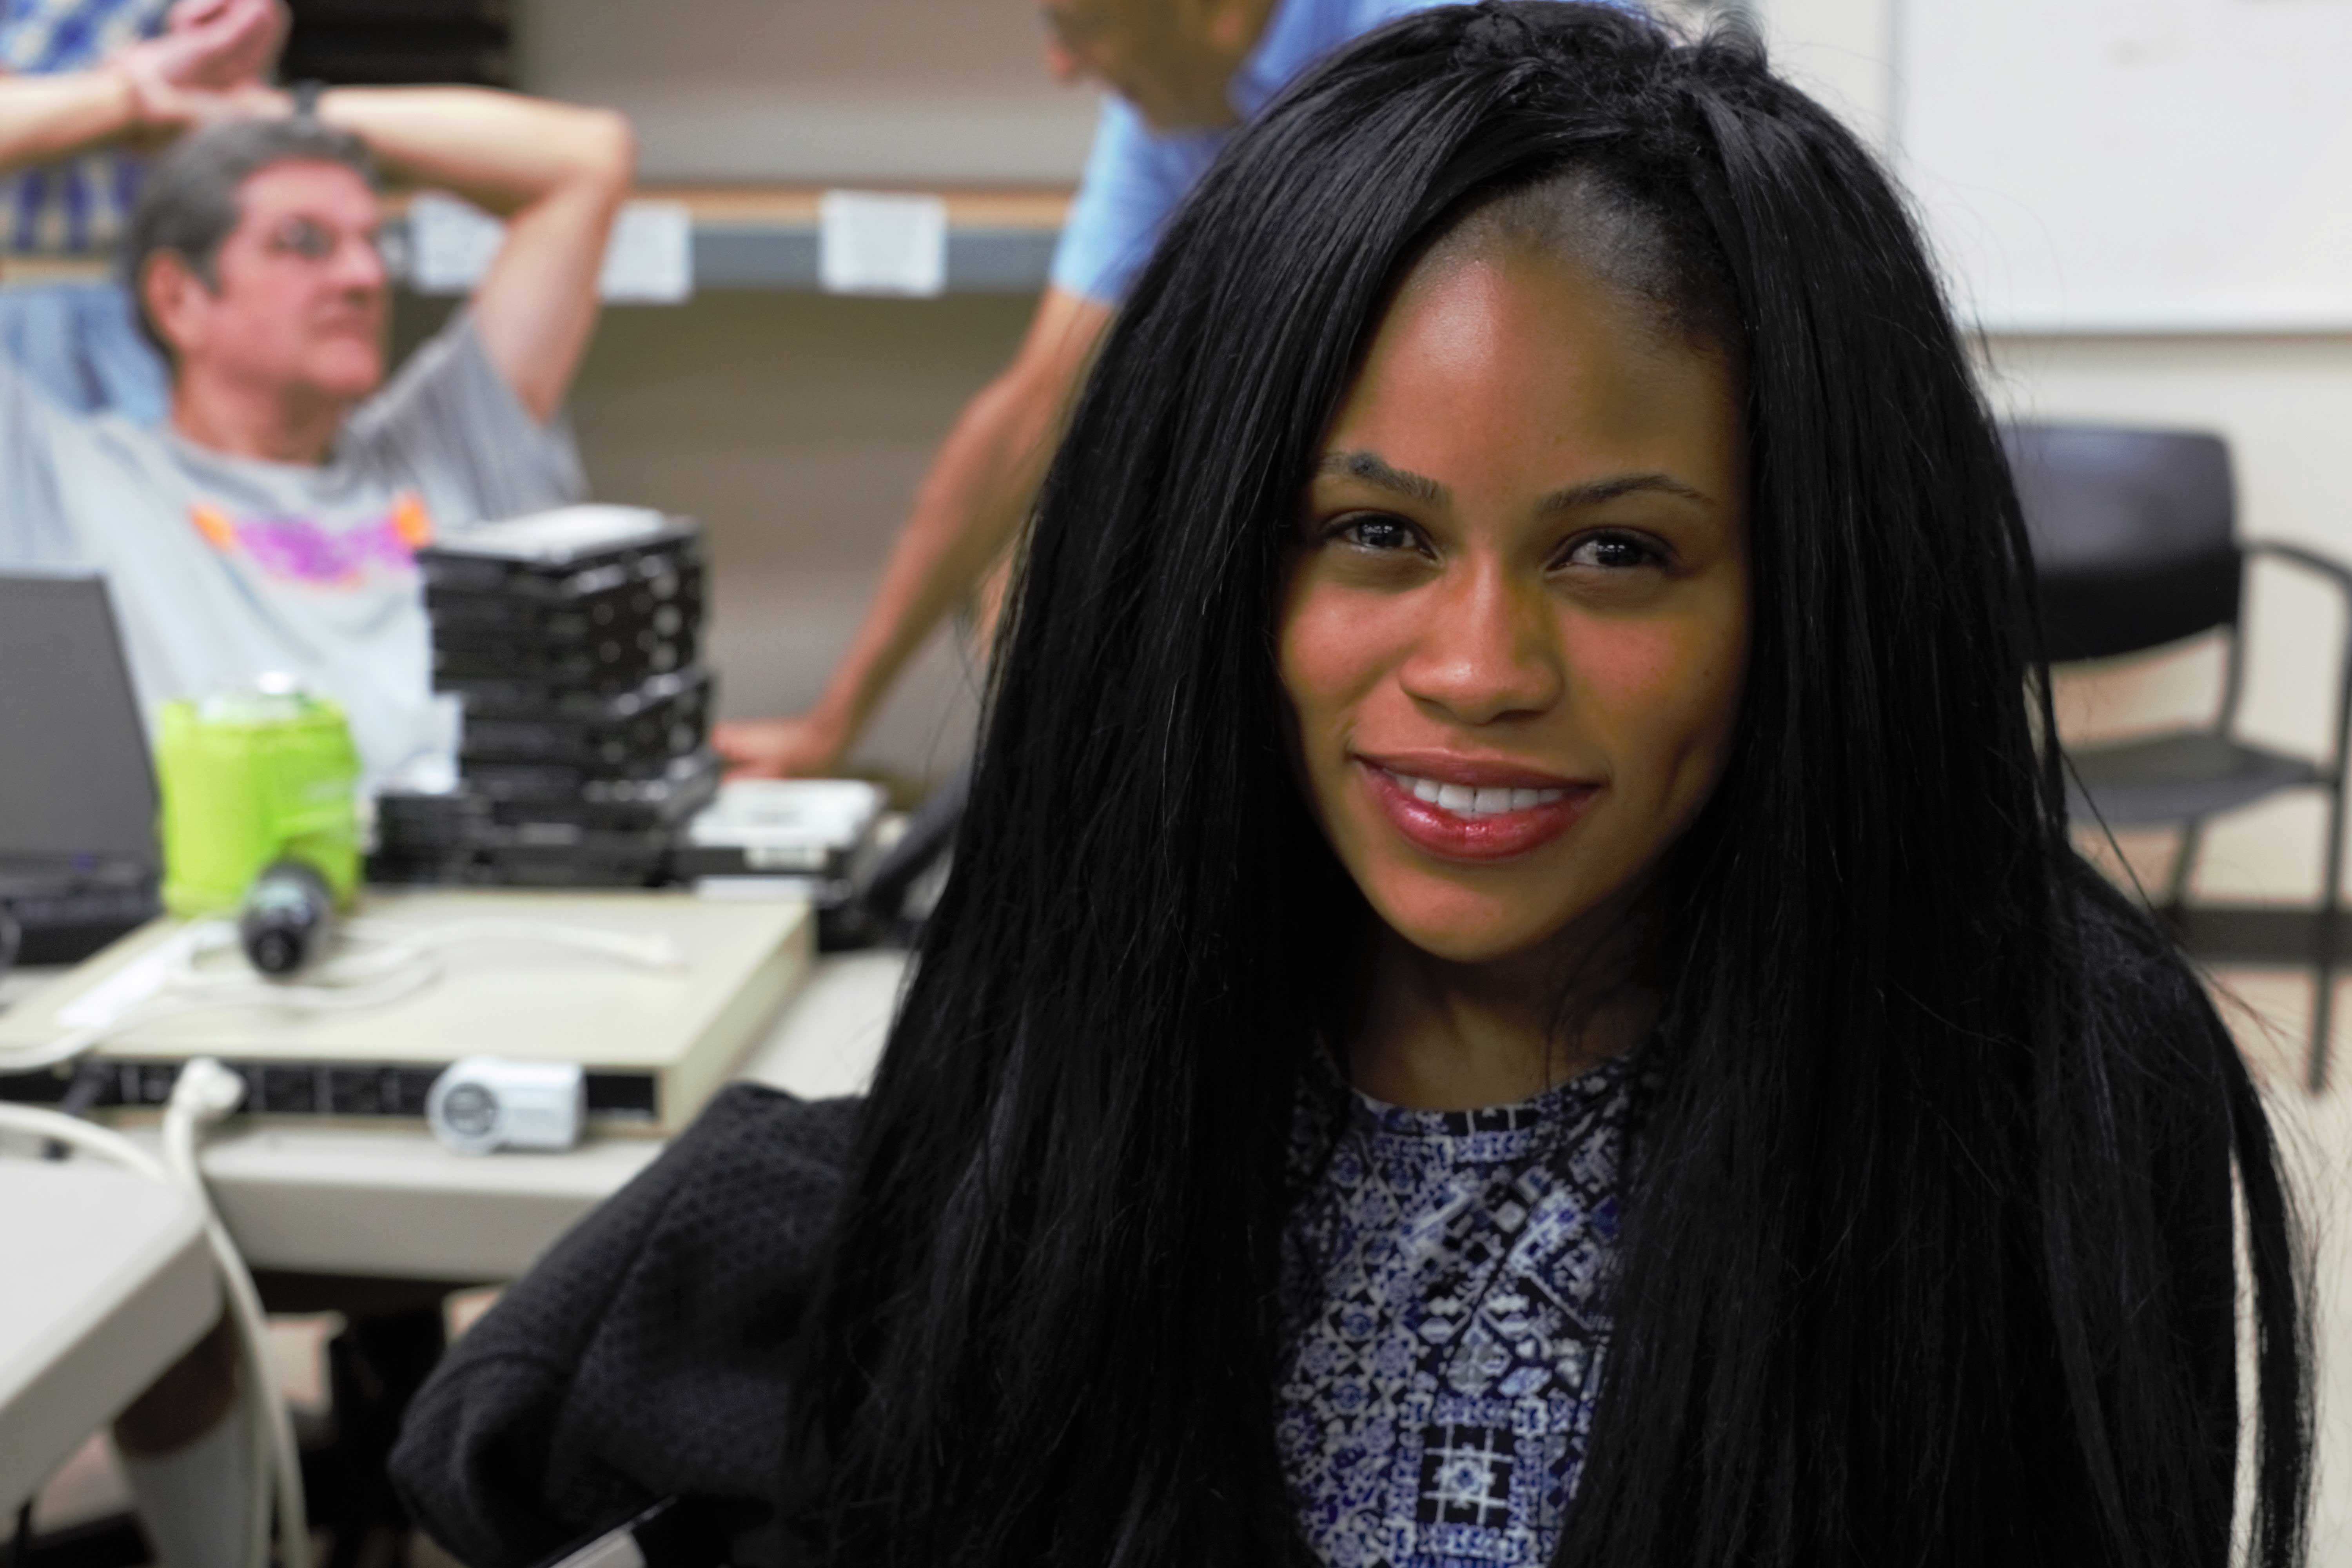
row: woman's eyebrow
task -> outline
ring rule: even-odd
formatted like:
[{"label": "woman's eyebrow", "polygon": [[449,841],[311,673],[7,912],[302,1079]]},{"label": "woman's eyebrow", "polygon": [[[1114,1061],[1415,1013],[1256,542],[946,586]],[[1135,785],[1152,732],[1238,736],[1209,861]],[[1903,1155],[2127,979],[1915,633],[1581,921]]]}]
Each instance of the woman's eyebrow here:
[{"label": "woman's eyebrow", "polygon": [[[1561,488],[1543,497],[1534,507],[1538,516],[1577,510],[1630,494],[1647,492],[1668,494],[1704,503],[1708,500],[1705,493],[1664,472],[1653,471],[1608,476]],[[1370,451],[1351,449],[1327,453],[1317,465],[1318,473],[1349,477],[1429,505],[1444,505],[1450,500],[1446,487],[1426,476],[1396,468]]]},{"label": "woman's eyebrow", "polygon": [[1539,515],[1575,510],[1634,493],[1652,492],[1669,494],[1705,503],[1709,499],[1700,490],[1664,472],[1649,472],[1609,476],[1562,488],[1540,499],[1535,509]]},{"label": "woman's eyebrow", "polygon": [[1370,451],[1358,450],[1327,452],[1317,465],[1318,475],[1340,475],[1356,479],[1426,504],[1444,505],[1449,498],[1446,487],[1423,475],[1395,468]]}]

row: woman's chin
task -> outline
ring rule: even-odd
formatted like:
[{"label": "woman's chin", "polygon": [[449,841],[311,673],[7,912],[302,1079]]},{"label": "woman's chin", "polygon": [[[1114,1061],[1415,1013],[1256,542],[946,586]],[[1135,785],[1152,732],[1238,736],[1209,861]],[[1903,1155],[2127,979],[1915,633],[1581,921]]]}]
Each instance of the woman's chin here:
[{"label": "woman's chin", "polygon": [[1511,900],[1486,897],[1446,900],[1384,899],[1375,895],[1371,900],[1390,928],[1411,946],[1430,956],[1451,963],[1475,965],[1511,959],[1538,946],[1568,924],[1575,911],[1563,911],[1548,900],[1544,908],[1527,907]]}]

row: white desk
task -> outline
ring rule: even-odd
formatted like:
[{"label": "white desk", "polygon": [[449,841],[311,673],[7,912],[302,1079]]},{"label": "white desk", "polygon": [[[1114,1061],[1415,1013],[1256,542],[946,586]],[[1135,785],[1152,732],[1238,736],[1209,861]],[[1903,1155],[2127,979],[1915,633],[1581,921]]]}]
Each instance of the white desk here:
[{"label": "white desk", "polygon": [[[420,1127],[398,1130],[231,1121],[209,1137],[200,1161],[225,1221],[250,1267],[295,1272],[450,1280],[499,1280],[521,1274],[569,1226],[653,1161],[663,1146],[653,1139],[601,1136],[562,1153],[462,1156],[446,1150]],[[872,952],[824,957],[735,1075],[814,1098],[856,1092],[864,1087],[878,1057],[906,962],[903,952]],[[13,1247],[0,1238],[0,1257],[13,1266]]]},{"label": "white desk", "polygon": [[219,1316],[221,1298],[196,1205],[179,1190],[86,1157],[58,1163],[13,1156],[0,1159],[0,1510],[10,1512],[97,1429],[104,1426],[204,1334]]}]

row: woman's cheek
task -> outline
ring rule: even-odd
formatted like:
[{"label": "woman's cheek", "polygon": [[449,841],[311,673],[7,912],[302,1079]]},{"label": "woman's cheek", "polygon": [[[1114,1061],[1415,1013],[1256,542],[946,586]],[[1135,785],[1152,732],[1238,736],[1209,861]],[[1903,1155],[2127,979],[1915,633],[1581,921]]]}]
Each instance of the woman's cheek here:
[{"label": "woman's cheek", "polygon": [[1686,628],[1676,623],[1651,617],[1599,619],[1573,618],[1565,637],[1571,681],[1583,691],[1591,707],[1601,712],[1630,715],[1656,714],[1661,702],[1674,707],[1696,661]]},{"label": "woman's cheek", "polygon": [[1330,740],[1328,724],[1370,692],[1384,665],[1392,608],[1382,604],[1381,596],[1351,594],[1309,582],[1296,593],[1287,609],[1280,648],[1281,676],[1309,746]]},{"label": "woman's cheek", "polygon": [[1639,767],[1645,773],[1671,773],[1678,762],[1696,752],[1711,755],[1727,730],[1728,715],[1736,710],[1742,669],[1738,626],[1717,614],[1576,621],[1564,636],[1576,708],[1595,729],[1604,731],[1617,768]]}]

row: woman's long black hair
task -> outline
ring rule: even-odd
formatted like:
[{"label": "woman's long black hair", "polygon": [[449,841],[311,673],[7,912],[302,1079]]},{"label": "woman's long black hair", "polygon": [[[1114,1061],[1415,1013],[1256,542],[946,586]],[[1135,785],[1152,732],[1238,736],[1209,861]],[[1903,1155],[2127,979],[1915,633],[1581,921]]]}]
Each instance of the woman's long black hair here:
[{"label": "woman's long black hair", "polygon": [[1577,1565],[2221,1564],[2230,1551],[2236,1428],[2229,1164],[2234,1153],[2248,1218],[2259,1352],[2255,1556],[2273,1568],[2299,1559],[2308,1470],[2307,1356],[2289,1207],[2256,1095],[2211,1007],[2167,940],[2073,855],[2032,628],[2026,547],[2005,463],[1932,269],[1898,196],[1864,151],[1735,30],[1692,41],[1601,6],[1527,1],[1424,11],[1358,42],[1240,134],[1180,214],[1108,337],[1045,487],[999,661],[956,863],[878,1073],[806,1334],[793,1500],[826,1560],[845,1564],[1243,1565],[1303,1560],[1275,1445],[1276,1293],[1286,1142],[1307,1053],[1336,1015],[1364,913],[1298,799],[1271,649],[1286,531],[1324,430],[1402,268],[1485,195],[1580,170],[1669,237],[1690,295],[1717,294],[1747,383],[1755,638],[1738,737],[1719,792],[1665,868],[1667,1006],[1629,1213],[1602,1402],[1557,1562]]}]

